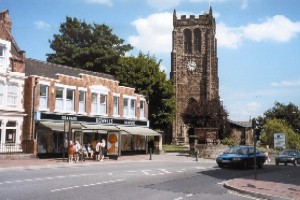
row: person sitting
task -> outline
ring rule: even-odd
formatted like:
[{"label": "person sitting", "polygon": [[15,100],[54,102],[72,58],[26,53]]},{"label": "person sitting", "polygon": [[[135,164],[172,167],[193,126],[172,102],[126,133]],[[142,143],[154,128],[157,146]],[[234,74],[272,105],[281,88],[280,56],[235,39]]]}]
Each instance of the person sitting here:
[{"label": "person sitting", "polygon": [[88,156],[86,157],[93,158],[93,151],[90,144],[88,142],[87,148],[87,150]]}]

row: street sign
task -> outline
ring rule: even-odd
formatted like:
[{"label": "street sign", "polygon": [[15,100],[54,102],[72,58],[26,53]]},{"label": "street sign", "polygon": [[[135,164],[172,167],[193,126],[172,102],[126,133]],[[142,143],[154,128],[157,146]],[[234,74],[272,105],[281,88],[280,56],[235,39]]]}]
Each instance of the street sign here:
[{"label": "street sign", "polygon": [[275,149],[278,148],[284,149],[285,147],[285,134],[283,133],[274,133],[274,147]]}]

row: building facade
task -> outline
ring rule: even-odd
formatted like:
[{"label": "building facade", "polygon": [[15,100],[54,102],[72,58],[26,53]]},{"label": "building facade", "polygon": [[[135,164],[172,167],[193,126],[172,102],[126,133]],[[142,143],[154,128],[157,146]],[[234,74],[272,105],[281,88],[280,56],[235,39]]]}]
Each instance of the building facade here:
[{"label": "building facade", "polygon": [[172,49],[171,56],[171,72],[170,76],[174,87],[176,103],[176,116],[173,122],[172,135],[172,139],[173,143],[188,143],[188,136],[187,132],[188,128],[182,121],[181,115],[187,107],[187,103],[190,98],[194,98],[198,101],[205,101],[213,99],[219,99],[219,89],[218,66],[217,52],[216,27],[215,20],[212,13],[212,9],[210,8],[209,13],[197,16],[192,15],[188,18],[184,15],[179,19],[177,18],[175,9],[173,15]]},{"label": "building facade", "polygon": [[23,96],[23,92],[25,75],[24,71],[25,67],[25,55],[24,51],[20,50],[15,41],[11,33],[11,29],[12,23],[9,17],[9,13],[7,9],[6,11],[0,12],[0,153],[9,151],[13,151],[22,152],[21,143],[23,139],[23,119],[25,115],[23,104],[24,101]]},{"label": "building facade", "polygon": [[[95,148],[96,142],[103,138],[107,140],[107,133],[111,131],[120,132],[120,152],[146,152],[147,148],[147,141],[149,136],[159,136],[159,134],[149,128],[148,113],[148,104],[145,96],[135,93],[133,88],[120,86],[118,81],[112,76],[107,74],[93,72],[45,62],[32,59],[26,59],[25,73],[26,77],[24,93],[25,97],[25,111],[27,114],[24,119],[24,123],[28,125],[24,127],[24,137],[33,139],[37,143],[34,148],[39,156],[43,154],[51,155],[63,153],[64,140],[77,140],[83,145],[91,144]],[[72,124],[66,128],[66,123]]]}]

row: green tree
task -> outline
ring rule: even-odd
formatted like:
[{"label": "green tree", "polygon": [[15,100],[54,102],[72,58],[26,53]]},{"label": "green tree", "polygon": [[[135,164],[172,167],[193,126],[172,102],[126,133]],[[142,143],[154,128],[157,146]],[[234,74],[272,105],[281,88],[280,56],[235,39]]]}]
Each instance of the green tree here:
[{"label": "green tree", "polygon": [[283,133],[285,134],[286,146],[288,148],[295,148],[299,149],[300,147],[300,136],[296,133],[295,133],[290,124],[285,121],[286,120],[278,119],[267,119],[264,124],[261,138],[263,142],[269,145],[274,147],[274,133]]},{"label": "green tree", "polygon": [[116,75],[121,85],[135,88],[136,92],[144,95],[148,98],[149,102],[149,116],[150,124],[152,128],[166,129],[170,127],[175,115],[175,102],[173,96],[173,89],[172,85],[170,81],[166,79],[166,74],[160,70],[160,61],[157,61],[155,57],[148,54],[146,55],[140,52],[137,57],[132,56],[128,57],[123,57],[120,59],[119,66],[116,70]]},{"label": "green tree", "polygon": [[49,40],[50,46],[54,53],[47,54],[47,61],[50,62],[88,70],[96,72],[100,72],[109,73],[114,75],[116,65],[120,57],[124,55],[128,51],[132,49],[132,46],[128,44],[124,45],[124,40],[117,37],[107,25],[103,24],[89,24],[76,18],[72,18],[67,16],[66,21],[60,25],[59,34],[54,34],[53,40]]},{"label": "green tree", "polygon": [[291,103],[290,103],[286,105],[282,103],[276,102],[275,102],[274,106],[270,109],[265,112],[264,115],[263,119],[265,120],[270,119],[281,119],[288,123],[295,132],[299,132],[300,128],[300,114],[299,110],[297,106]]}]

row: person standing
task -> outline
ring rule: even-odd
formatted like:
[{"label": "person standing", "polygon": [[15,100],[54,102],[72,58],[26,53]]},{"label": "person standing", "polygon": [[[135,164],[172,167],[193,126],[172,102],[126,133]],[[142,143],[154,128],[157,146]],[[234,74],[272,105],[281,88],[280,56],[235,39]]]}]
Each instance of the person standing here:
[{"label": "person standing", "polygon": [[74,146],[72,141],[70,141],[69,150],[69,163],[72,163],[73,159],[74,151]]},{"label": "person standing", "polygon": [[99,153],[100,161],[103,161],[104,157],[105,151],[106,142],[104,138],[102,138],[100,145],[100,149]]},{"label": "person standing", "polygon": [[74,151],[75,159],[75,163],[79,161],[79,154],[80,152],[79,151],[81,150],[81,146],[78,140],[76,140],[75,145],[75,149],[74,147],[75,153]]},{"label": "person standing", "polygon": [[99,153],[100,155],[101,145],[101,144],[100,139],[96,145],[95,150],[95,160],[100,160]]}]

